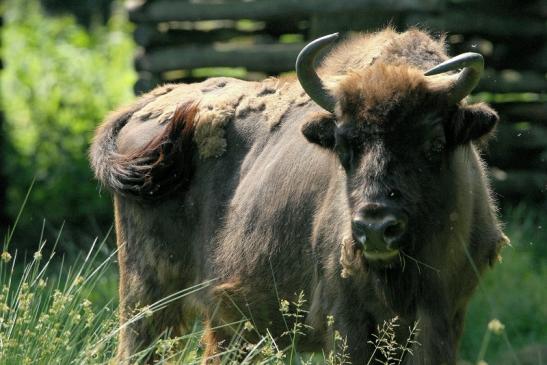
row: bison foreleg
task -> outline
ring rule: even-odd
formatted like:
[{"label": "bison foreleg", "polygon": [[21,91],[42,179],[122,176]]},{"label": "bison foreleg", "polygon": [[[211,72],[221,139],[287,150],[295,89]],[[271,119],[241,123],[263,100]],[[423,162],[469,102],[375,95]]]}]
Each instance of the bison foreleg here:
[{"label": "bison foreleg", "polygon": [[452,320],[450,320],[448,315],[434,311],[418,308],[418,319],[419,337],[416,339],[417,343],[413,348],[413,356],[407,356],[407,360],[404,364],[411,365],[456,365],[456,342]]}]

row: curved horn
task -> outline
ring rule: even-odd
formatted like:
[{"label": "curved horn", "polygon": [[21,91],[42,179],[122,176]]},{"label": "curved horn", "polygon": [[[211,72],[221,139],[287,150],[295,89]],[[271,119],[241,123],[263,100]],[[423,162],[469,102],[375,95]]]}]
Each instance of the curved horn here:
[{"label": "curved horn", "polygon": [[319,51],[336,39],[338,37],[338,33],[334,33],[329,35],[319,38],[311,42],[302,49],[297,58],[296,63],[296,71],[298,79],[303,89],[310,97],[314,101],[321,107],[330,112],[334,111],[335,102],[333,98],[325,89],[323,83],[315,71],[313,66],[314,60]]},{"label": "curved horn", "polygon": [[464,69],[457,74],[452,76],[449,82],[451,84],[447,89],[449,103],[455,104],[467,96],[476,86],[480,79],[484,69],[484,60],[481,54],[469,52],[454,57],[440,64],[425,72],[424,76],[430,76],[462,68]]}]

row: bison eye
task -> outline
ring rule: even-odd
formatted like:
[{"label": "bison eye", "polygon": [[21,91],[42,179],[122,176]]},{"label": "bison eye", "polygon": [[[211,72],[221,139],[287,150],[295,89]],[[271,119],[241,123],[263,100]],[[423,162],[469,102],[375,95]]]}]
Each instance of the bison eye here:
[{"label": "bison eye", "polygon": [[356,145],[354,140],[351,135],[345,135],[337,132],[335,140],[335,145],[334,149],[338,156],[340,160],[343,167],[348,171],[352,166],[355,154],[354,147]]},{"label": "bison eye", "polygon": [[424,147],[425,147],[425,154],[427,159],[432,162],[440,160],[442,156],[445,149],[446,143],[444,139],[445,138],[434,138],[434,139],[427,141]]},{"label": "bison eye", "polygon": [[351,166],[353,162],[354,155],[353,150],[344,140],[338,139],[337,140],[335,146],[335,150],[338,155],[342,165],[347,171]]},{"label": "bison eye", "polygon": [[435,139],[431,145],[430,149],[432,153],[439,154],[443,152],[445,144],[443,140],[439,139]]}]

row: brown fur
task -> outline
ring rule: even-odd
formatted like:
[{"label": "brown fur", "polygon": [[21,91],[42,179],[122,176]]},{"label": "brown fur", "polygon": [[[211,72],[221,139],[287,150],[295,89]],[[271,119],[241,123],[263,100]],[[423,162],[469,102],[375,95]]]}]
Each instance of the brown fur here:
[{"label": "brown fur", "polygon": [[335,95],[338,101],[340,110],[354,118],[358,121],[370,123],[380,123],[393,122],[389,115],[394,111],[399,112],[403,106],[407,109],[415,109],[419,103],[423,103],[429,92],[427,80],[422,71],[405,65],[398,66],[377,63],[363,70],[350,72],[347,77],[339,83]]},{"label": "brown fur", "polygon": [[170,122],[163,132],[156,136],[144,146],[129,154],[120,156],[114,163],[119,169],[120,173],[119,178],[124,184],[124,193],[131,193],[146,199],[156,199],[168,194],[173,191],[188,185],[191,179],[193,169],[192,162],[192,138],[194,130],[194,119],[198,109],[194,103],[190,101],[177,107]]},{"label": "brown fur", "polygon": [[[414,356],[405,356],[404,364],[455,365],[467,303],[478,283],[480,273],[493,263],[506,239],[501,230],[485,172],[476,145],[487,140],[499,118],[487,105],[447,104],[443,89],[443,76],[425,77],[422,72],[447,59],[443,38],[435,39],[415,28],[400,34],[389,28],[377,33],[357,35],[332,48],[318,71],[337,103],[335,113],[327,113],[312,102],[293,78],[269,79],[259,83],[220,78],[193,85],[167,85],[139,98],[134,104],[109,117],[97,131],[90,156],[97,178],[115,193],[116,228],[119,248],[121,321],[126,322],[134,310],[186,287],[211,279],[210,288],[177,301],[161,312],[125,327],[120,334],[118,358],[122,363],[166,330],[179,335],[198,312],[207,319],[203,343],[213,364],[221,361],[217,356],[236,334],[237,326],[228,326],[242,318],[252,319],[256,331],[246,337],[253,341],[267,330],[284,347],[285,320],[279,312],[279,299],[292,300],[302,290],[310,306],[304,322],[312,327],[299,344],[301,351],[331,351],[334,330],[346,338],[351,359],[356,363],[367,362],[373,351],[369,343],[384,320],[399,316],[401,323],[396,335],[399,341],[407,340],[407,327],[420,320],[419,346],[413,346]],[[398,261],[380,264],[368,260],[352,237],[352,216],[367,202],[385,202],[405,210],[409,215],[408,232]],[[335,324],[329,327],[326,317],[333,315]],[[385,361],[379,353],[374,360]]]},{"label": "brown fur", "polygon": [[376,63],[385,64],[410,66],[424,71],[438,64],[440,60],[446,59],[446,48],[443,37],[434,39],[426,33],[417,29],[411,29],[403,33],[398,33],[392,28],[388,28],[376,33],[354,34],[345,41],[335,47],[323,62],[319,70],[320,74],[325,74],[327,82],[332,76],[336,86],[336,77],[346,76],[349,72],[362,70]]},{"label": "brown fur", "polygon": [[[159,88],[142,97],[134,104],[111,115],[97,131],[90,154],[96,177],[105,185],[121,194],[133,195],[146,199],[150,198],[155,199],[189,182],[191,177],[191,142],[193,134],[193,123],[197,108],[191,101],[187,101],[176,109],[163,131],[130,151],[123,153],[116,151],[116,143],[117,135],[133,115],[155,99],[172,91],[175,86],[170,85]],[[180,170],[173,172],[173,167]],[[169,176],[164,175],[169,171]]]}]

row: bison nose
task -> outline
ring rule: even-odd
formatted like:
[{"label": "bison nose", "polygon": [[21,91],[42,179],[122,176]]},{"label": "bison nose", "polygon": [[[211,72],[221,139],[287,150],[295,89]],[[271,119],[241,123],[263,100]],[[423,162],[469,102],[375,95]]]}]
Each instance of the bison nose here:
[{"label": "bison nose", "polygon": [[367,250],[381,251],[398,249],[406,231],[408,219],[407,215],[399,209],[385,205],[372,203],[374,204],[368,204],[355,215],[352,220],[352,229],[354,238]]}]

